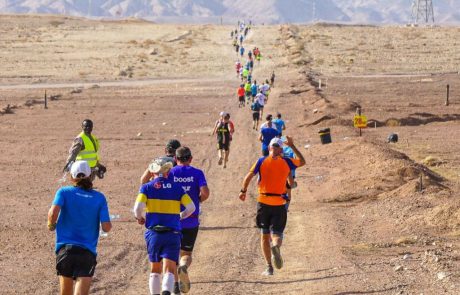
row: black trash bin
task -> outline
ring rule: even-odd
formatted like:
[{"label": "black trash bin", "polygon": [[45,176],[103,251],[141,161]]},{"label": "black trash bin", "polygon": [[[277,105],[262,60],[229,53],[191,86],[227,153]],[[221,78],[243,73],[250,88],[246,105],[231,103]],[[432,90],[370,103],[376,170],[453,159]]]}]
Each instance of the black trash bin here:
[{"label": "black trash bin", "polygon": [[321,129],[319,132],[320,137],[322,145],[323,144],[327,144],[332,142],[330,132],[330,128],[324,128],[326,129]]}]

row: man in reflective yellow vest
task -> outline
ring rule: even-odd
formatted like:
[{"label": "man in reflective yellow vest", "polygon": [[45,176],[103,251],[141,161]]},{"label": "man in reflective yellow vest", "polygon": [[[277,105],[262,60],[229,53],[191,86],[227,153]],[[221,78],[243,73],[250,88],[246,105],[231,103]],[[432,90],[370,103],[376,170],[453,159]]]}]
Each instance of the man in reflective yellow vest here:
[{"label": "man in reflective yellow vest", "polygon": [[68,171],[74,161],[82,160],[87,161],[92,171],[91,177],[94,181],[96,174],[99,178],[103,178],[107,168],[99,163],[99,157],[98,153],[99,149],[99,143],[97,138],[93,135],[91,133],[93,129],[93,123],[90,119],[85,119],[82,123],[82,132],[75,138],[72,146],[69,151],[69,155],[65,166],[63,171]]}]

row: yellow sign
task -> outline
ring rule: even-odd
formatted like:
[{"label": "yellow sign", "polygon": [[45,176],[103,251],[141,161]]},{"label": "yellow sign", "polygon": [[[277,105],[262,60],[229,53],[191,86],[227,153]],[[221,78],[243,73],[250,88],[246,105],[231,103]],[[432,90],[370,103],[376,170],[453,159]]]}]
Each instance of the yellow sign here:
[{"label": "yellow sign", "polygon": [[354,118],[354,127],[357,128],[367,128],[367,117],[363,115],[355,115]]}]

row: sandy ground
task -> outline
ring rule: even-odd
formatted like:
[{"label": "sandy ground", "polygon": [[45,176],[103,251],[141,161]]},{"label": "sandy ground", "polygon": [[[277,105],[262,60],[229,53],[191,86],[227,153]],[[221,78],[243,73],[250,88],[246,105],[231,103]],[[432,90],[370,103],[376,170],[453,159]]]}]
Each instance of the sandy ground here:
[{"label": "sandy ground", "polygon": [[[238,110],[235,92],[239,83],[234,74],[235,53],[231,45],[229,33],[232,27],[158,25],[134,21],[102,22],[60,17],[2,16],[1,21],[0,106],[10,105],[12,114],[1,114],[0,196],[3,212],[0,216],[0,287],[2,294],[57,294],[58,285],[54,270],[54,234],[46,230],[46,214],[57,188],[68,149],[84,117],[95,121],[94,134],[100,137],[102,162],[109,168],[105,178],[95,184],[108,198],[111,213],[120,215],[109,235],[100,239],[98,265],[92,289],[93,294],[148,294],[148,265],[141,227],[133,220],[131,210],[139,184],[139,178],[150,159],[162,153],[166,141],[174,136],[192,149],[195,165],[205,171],[211,191],[210,200],[203,205],[202,225],[190,274],[193,283],[191,294],[458,294],[460,218],[458,195],[459,159],[456,151],[459,128],[458,77],[453,74],[430,74],[454,71],[458,47],[452,37],[459,33],[457,28],[436,28],[435,36],[430,29],[417,29],[415,33],[448,45],[446,51],[454,53],[449,58],[439,52],[436,44],[428,41],[423,58],[416,50],[413,62],[388,64],[388,59],[354,60],[361,67],[348,70],[321,70],[319,59],[341,54],[341,47],[316,44],[312,35],[331,35],[334,42],[337,34],[358,43],[365,37],[372,38],[370,52],[384,48],[385,40],[410,40],[412,28],[316,27],[272,26],[256,27],[245,42],[248,47],[259,46],[264,58],[253,74],[257,80],[267,79],[274,69],[278,78],[265,113],[281,111],[287,122],[287,133],[293,136],[307,159],[307,165],[298,171],[298,184],[290,210],[283,252],[285,267],[270,278],[260,276],[264,266],[259,249],[258,232],[254,227],[256,187],[250,189],[251,198],[244,203],[237,199],[242,179],[260,152],[257,135],[251,128],[251,114],[248,108]],[[214,138],[208,136],[220,110],[230,111],[236,128],[228,169],[218,166]],[[377,128],[367,128],[361,138],[350,121],[358,105]],[[325,127],[331,127],[333,144],[321,145],[317,131]],[[451,84],[451,106],[444,106],[445,84]],[[384,142],[390,132],[399,133],[400,141],[394,145]],[[422,73],[428,76],[393,77],[381,74]],[[53,98],[44,110],[44,89]],[[342,69],[338,60],[330,58],[331,68]],[[402,48],[396,47],[392,51],[404,55]],[[358,57],[363,51],[357,47],[354,54]],[[445,66],[437,67],[440,59]]]}]

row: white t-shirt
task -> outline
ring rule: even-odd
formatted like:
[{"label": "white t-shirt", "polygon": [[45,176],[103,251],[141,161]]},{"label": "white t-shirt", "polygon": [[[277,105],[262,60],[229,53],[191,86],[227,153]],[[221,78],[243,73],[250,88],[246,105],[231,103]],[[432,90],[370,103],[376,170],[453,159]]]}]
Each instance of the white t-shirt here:
[{"label": "white t-shirt", "polygon": [[265,122],[261,124],[260,129],[265,128],[270,128],[277,129],[276,126],[276,125],[272,120],[271,127],[268,126],[268,122]]},{"label": "white t-shirt", "polygon": [[264,106],[265,102],[265,98],[266,99],[264,94],[260,93],[258,93],[255,97],[255,101],[257,101],[260,106]]},{"label": "white t-shirt", "polygon": [[271,87],[267,84],[263,84],[259,86],[260,91],[264,94],[266,94],[266,93],[270,88]]}]

